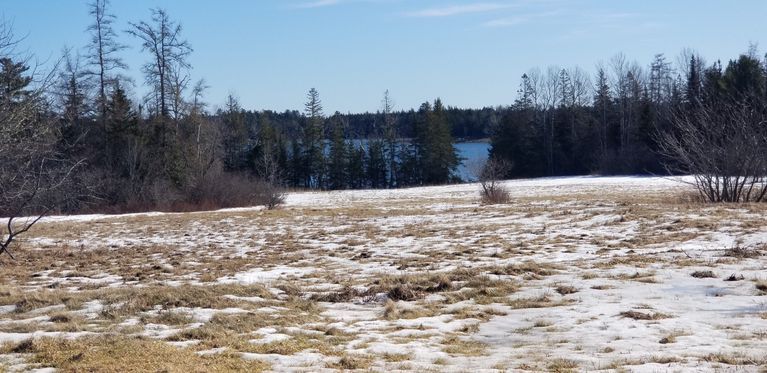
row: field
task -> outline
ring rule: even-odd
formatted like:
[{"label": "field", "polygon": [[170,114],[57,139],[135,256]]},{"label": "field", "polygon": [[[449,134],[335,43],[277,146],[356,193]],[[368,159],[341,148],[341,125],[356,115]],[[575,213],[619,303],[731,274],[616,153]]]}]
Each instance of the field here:
[{"label": "field", "polygon": [[512,193],[511,204],[480,206],[477,184],[384,191],[292,193],[280,210],[234,209],[199,213],[48,217],[25,236],[14,249],[17,260],[0,258],[0,363],[8,372],[51,367],[64,371],[308,371],[355,369],[378,371],[680,371],[692,369],[724,371],[763,371],[767,363],[767,205],[702,205],[688,186],[668,178],[588,177],[512,181],[505,184]]}]

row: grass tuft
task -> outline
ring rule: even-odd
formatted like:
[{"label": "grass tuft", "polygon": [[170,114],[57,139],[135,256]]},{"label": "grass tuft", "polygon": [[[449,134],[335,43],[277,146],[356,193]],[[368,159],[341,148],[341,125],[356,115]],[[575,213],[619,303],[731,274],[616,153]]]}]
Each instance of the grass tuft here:
[{"label": "grass tuft", "polygon": [[715,278],[717,277],[712,271],[708,270],[704,271],[696,271],[691,274],[692,277],[697,278]]},{"label": "grass tuft", "polygon": [[669,318],[672,316],[658,312],[654,313],[647,313],[635,311],[624,311],[619,314],[619,316],[636,320],[657,320]]}]

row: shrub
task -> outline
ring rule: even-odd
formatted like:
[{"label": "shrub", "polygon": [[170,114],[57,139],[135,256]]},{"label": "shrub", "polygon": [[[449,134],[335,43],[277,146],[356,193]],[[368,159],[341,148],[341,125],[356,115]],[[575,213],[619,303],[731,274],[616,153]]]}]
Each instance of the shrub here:
[{"label": "shrub", "polygon": [[503,204],[510,202],[510,194],[508,190],[500,181],[507,175],[511,168],[511,164],[505,160],[499,159],[489,159],[482,168],[479,174],[479,179],[481,187],[481,202],[484,204]]}]

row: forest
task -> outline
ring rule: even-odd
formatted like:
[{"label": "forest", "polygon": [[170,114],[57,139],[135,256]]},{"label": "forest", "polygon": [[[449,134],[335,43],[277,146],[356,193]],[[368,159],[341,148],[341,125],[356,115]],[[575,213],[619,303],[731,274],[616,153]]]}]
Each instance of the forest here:
[{"label": "forest", "polygon": [[[732,144],[755,138],[750,154],[764,154],[764,126],[756,120],[765,113],[767,66],[755,47],[729,61],[708,63],[694,51],[684,50],[675,64],[659,53],[646,66],[618,54],[605,63],[599,63],[593,75],[582,68],[535,68],[522,75],[519,88],[509,87],[509,96],[517,98],[507,106],[467,109],[446,106],[439,98],[408,110],[395,109],[389,90],[383,92],[380,110],[374,113],[324,113],[318,89],[310,88],[301,111],[252,111],[242,107],[234,95],[227,96],[221,109],[210,110],[205,79],[193,80],[188,59],[193,50],[179,22],[162,9],[151,9],[147,20],[130,23],[130,29],[123,33],[114,29],[115,18],[105,0],[90,3],[90,44],[65,51],[55,68],[42,69],[18,51],[19,41],[8,22],[0,24],[0,95],[3,214],[12,216],[37,211],[77,212],[96,211],[188,210],[258,204],[277,205],[285,188],[334,189],[391,188],[460,182],[454,173],[461,160],[453,144],[458,139],[490,139],[490,159],[508,162],[502,178],[600,174],[648,174],[726,172],[719,164],[689,161],[691,145],[702,147],[720,146],[723,154],[731,154]],[[726,125],[701,126],[717,117],[726,123],[733,110],[756,122],[737,134],[715,132]],[[147,58],[142,66],[127,66],[120,55],[129,44],[141,50]],[[147,94],[140,97],[132,93],[136,84],[125,76],[132,69],[141,69]],[[719,136],[732,135],[731,144],[705,142]],[[762,156],[758,156],[750,174],[763,172]],[[701,137],[696,145],[685,141],[692,131]]]}]

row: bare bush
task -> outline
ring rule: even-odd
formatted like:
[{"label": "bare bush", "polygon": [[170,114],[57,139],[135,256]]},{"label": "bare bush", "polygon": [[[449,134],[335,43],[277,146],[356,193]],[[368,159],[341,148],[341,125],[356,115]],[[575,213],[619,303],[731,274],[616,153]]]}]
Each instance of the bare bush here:
[{"label": "bare bush", "polygon": [[[53,73],[34,81],[34,77],[24,75],[28,68],[24,63],[13,61],[9,50],[15,43],[11,32],[4,23],[0,20],[0,63],[4,77],[3,86],[0,92],[0,217],[6,218],[0,232],[0,254],[5,253],[11,255],[10,246],[18,235],[25,233],[45,215],[57,209],[68,199],[73,197],[69,186],[74,172],[82,162],[71,162],[65,155],[60,143],[55,121],[46,114],[47,103],[43,92],[49,87]],[[38,88],[28,88],[33,82]]]},{"label": "bare bush", "polygon": [[196,209],[205,208],[221,208],[251,206],[264,206],[271,210],[284,202],[284,195],[282,189],[278,186],[260,179],[244,176],[240,174],[222,172],[220,173],[213,173],[200,180],[185,194],[189,196],[187,202]]},{"label": "bare bush", "polygon": [[758,99],[722,100],[712,102],[695,104],[673,116],[673,128],[659,137],[661,153],[669,159],[667,166],[672,173],[690,174],[694,176],[693,184],[702,199],[709,202],[761,202],[767,200],[767,129],[765,122],[765,111]]},{"label": "bare bush", "polygon": [[481,200],[483,204],[499,204],[508,203],[510,199],[510,194],[507,188],[501,182],[506,176],[513,166],[508,161],[494,158],[489,160],[484,164],[479,173],[479,180],[481,187]]}]

